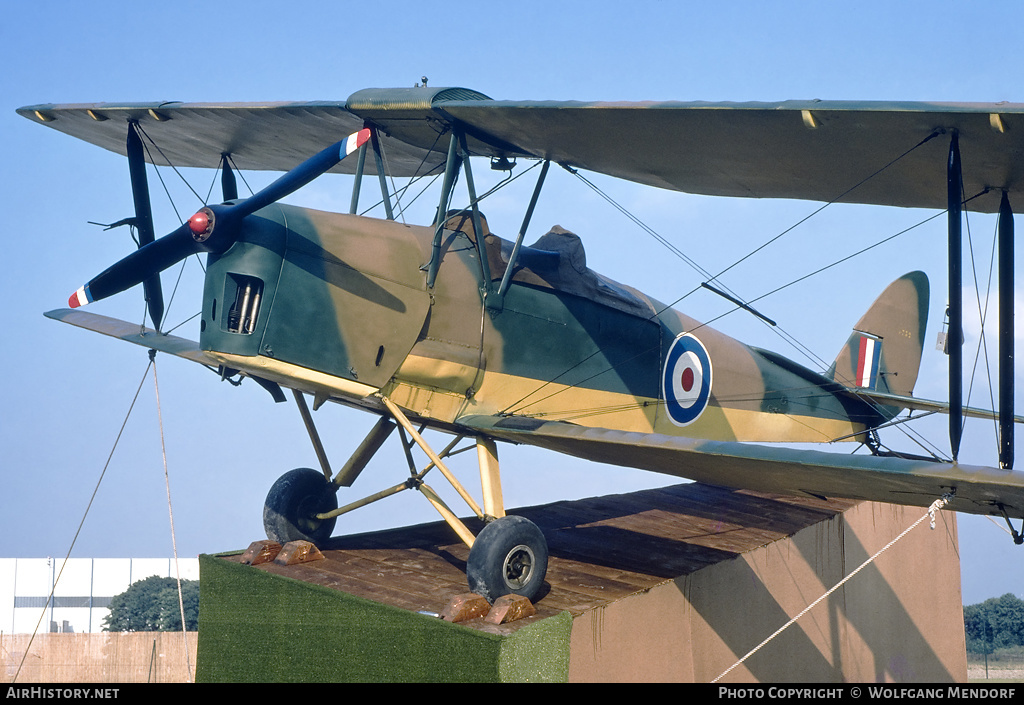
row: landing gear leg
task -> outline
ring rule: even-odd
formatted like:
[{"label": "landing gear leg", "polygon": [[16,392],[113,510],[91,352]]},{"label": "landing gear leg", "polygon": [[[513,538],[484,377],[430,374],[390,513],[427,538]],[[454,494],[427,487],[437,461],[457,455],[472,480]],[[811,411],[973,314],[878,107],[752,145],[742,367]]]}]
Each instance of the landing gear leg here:
[{"label": "landing gear leg", "polygon": [[[481,437],[475,439],[483,499],[481,508],[445,464],[445,459],[471,447],[455,448],[465,437],[459,436],[438,454],[432,449],[400,408],[382,394],[379,398],[395,422],[383,416],[346,464],[333,476],[307,407],[300,392],[295,397],[321,464],[322,472],[306,468],[294,470],[281,477],[270,490],[264,510],[264,524],[269,538],[282,542],[301,539],[317,543],[330,538],[337,516],[409,489],[416,489],[432,504],[470,550],[467,566],[469,588],[492,602],[503,595],[514,594],[534,599],[543,586],[548,562],[548,547],[542,532],[534,523],[523,517],[505,515],[496,446],[492,439]],[[349,487],[396,426],[401,434],[411,474],[405,482],[339,508],[336,492],[341,487]],[[423,479],[432,468],[441,473],[485,526],[476,537]],[[421,472],[416,470],[411,451],[417,445],[431,460]]]},{"label": "landing gear leg", "polygon": [[548,560],[548,547],[542,532],[534,523],[523,517],[505,515],[502,496],[496,449],[493,439],[477,438],[477,450],[485,510],[480,509],[469,497],[444,465],[440,457],[432,451],[399,408],[385,396],[382,401],[402,428],[408,432],[432,460],[432,465],[438,468],[464,498],[477,516],[488,523],[474,539],[462,523],[440,507],[442,515],[470,548],[470,554],[467,566],[467,578],[470,590],[485,597],[491,603],[503,595],[516,594],[532,600],[543,586]]}]

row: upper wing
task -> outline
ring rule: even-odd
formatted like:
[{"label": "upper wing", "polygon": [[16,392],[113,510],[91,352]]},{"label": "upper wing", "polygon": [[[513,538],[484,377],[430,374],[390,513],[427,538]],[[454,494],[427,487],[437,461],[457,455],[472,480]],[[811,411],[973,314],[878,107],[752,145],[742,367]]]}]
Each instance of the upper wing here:
[{"label": "upper wing", "polygon": [[533,155],[654,186],[707,195],[766,198],[786,198],[946,209],[946,167],[950,133],[958,131],[963,165],[965,194],[969,198],[989,188],[994,191],[966,203],[966,209],[996,213],[1003,188],[1019,203],[1024,192],[1024,104],[980,104],[808,101],[769,103],[647,103],[491,102],[483,103],[442,103],[438,108],[498,140],[510,142]]},{"label": "upper wing", "polygon": [[[369,121],[381,129],[387,171],[399,177],[440,170],[448,147],[447,131],[455,124],[465,129],[471,154],[543,158],[645,184],[699,194],[767,198],[788,198],[945,209],[949,133],[958,132],[968,210],[996,213],[1003,189],[1018,203],[1024,194],[1024,104],[982,104],[804,101],[772,103],[610,103],[495,101],[475,91],[453,88],[363,89],[342,102],[211,104],[163,103],[142,104],[36,105],[19,109],[19,114],[124,155],[127,120],[135,120],[175,166],[217,167],[222,153],[230,153],[240,169],[286,170]],[[355,163],[345,160],[337,170],[351,173]],[[374,173],[373,159],[366,160],[367,173]]]},{"label": "upper wing", "polygon": [[[238,169],[287,171],[327,146],[363,127],[363,120],[345,109],[345,103],[329,102],[293,103],[243,103],[219,104],[170,102],[166,103],[130,104],[97,103],[93,104],[36,105],[19,108],[18,113],[62,132],[120,154],[126,155],[127,122],[137,122],[149,139],[147,161],[157,164],[184,167],[218,168],[223,154],[229,154]],[[385,151],[396,175],[426,173],[443,165],[444,153],[430,158],[429,151],[410,147],[401,141],[384,137]],[[344,160],[332,170],[339,173],[354,173],[355,160]],[[366,162],[366,173],[376,173],[373,160]]]},{"label": "upper wing", "polygon": [[1011,518],[1024,518],[1024,473],[987,467],[812,451],[730,442],[719,442],[578,426],[561,422],[545,422],[527,418],[472,416],[458,420],[460,424],[474,431],[505,440],[542,447],[589,460],[648,470],[691,479],[704,483],[762,491],[870,500],[926,507],[945,494],[955,490],[949,509],[975,514],[999,514],[1000,504]]},{"label": "upper wing", "polygon": [[[226,153],[239,169],[286,171],[369,122],[378,126],[386,172],[394,176],[412,176],[442,172],[448,149],[448,123],[431,106],[453,100],[462,103],[490,99],[475,91],[456,88],[409,88],[359,91],[345,101],[237,103],[187,103],[177,102],[62,104],[41,104],[19,108],[17,113],[62,132],[126,156],[127,122],[136,122],[148,139],[146,161],[180,167],[217,168]],[[495,155],[511,153],[505,148],[495,149],[474,140],[469,144],[472,153]],[[355,173],[356,160],[344,160],[330,171],[337,173]],[[365,173],[376,174],[374,158],[366,159]]]}]

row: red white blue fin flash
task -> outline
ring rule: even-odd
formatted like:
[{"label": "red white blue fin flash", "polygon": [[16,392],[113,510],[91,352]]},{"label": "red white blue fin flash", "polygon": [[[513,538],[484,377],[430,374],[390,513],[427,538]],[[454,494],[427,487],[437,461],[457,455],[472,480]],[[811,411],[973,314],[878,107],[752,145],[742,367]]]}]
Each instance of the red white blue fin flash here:
[{"label": "red white blue fin flash", "polygon": [[858,387],[875,389],[880,364],[881,340],[867,335],[862,335],[859,342],[855,381]]}]

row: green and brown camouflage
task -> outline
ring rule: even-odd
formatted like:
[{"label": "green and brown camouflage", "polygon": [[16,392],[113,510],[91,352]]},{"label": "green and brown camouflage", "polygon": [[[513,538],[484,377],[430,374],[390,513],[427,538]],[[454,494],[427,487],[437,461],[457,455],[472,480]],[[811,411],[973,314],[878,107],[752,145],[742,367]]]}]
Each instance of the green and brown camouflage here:
[{"label": "green and brown camouflage", "polygon": [[[198,345],[78,311],[51,311],[52,317],[312,395],[315,408],[329,400],[475,438],[483,449],[499,439],[730,486],[928,505],[944,495],[961,511],[1024,517],[1024,476],[1009,470],[874,455],[866,458],[745,443],[864,440],[902,408],[943,407],[912,397],[923,344],[929,285],[921,272],[908,273],[889,287],[862,318],[826,373],[815,372],[778,354],[747,346],[635,290],[589,270],[581,238],[557,225],[528,248],[493,235],[471,206],[436,228],[273,204],[241,217],[230,245],[210,248]],[[853,103],[829,102],[644,104],[498,101],[465,89],[415,88],[359,91],[345,103],[45,105],[22,108],[26,117],[123,154],[128,122],[140,122],[178,166],[216,167],[225,152],[242,168],[287,170],[345,134],[370,125],[395,175],[451,172],[474,156],[547,160],[666,188],[717,195],[796,198],[918,207],[943,207],[946,151],[936,136],[957,133],[960,148],[978,157],[964,167],[967,210],[997,211],[1000,193],[1024,198],[1024,106],[1015,104]],[[331,167],[332,172],[376,174],[376,162],[362,157]],[[157,239],[160,266],[179,252]],[[498,287],[511,266],[507,291]]]},{"label": "green and brown camouflage", "polygon": [[[427,287],[425,264],[430,258],[433,229],[275,204],[249,218],[236,245],[223,255],[211,255],[207,275],[200,338],[200,348],[228,366],[292,385],[309,370],[327,377],[303,389],[317,398],[382,409],[372,393],[382,392],[420,421],[454,428],[462,415],[514,416],[640,432],[734,441],[824,442],[861,432],[884,415],[846,392],[853,384],[837,384],[774,353],[753,349],[588,268],[581,238],[557,226],[530,247],[523,248],[500,309],[488,309],[470,219],[452,217],[444,230],[441,261],[434,287]],[[691,423],[680,427],[666,415],[661,381],[672,342],[682,333],[694,334],[706,347],[714,377],[705,411]],[[924,302],[905,311],[897,304],[907,298],[894,290],[871,310],[884,307],[886,324],[915,332],[899,362],[902,381],[916,377],[924,329],[918,314],[927,308],[927,281],[923,280]],[[513,244],[488,232],[485,236],[492,283],[502,279]],[[890,355],[888,328],[871,328],[886,339],[884,374],[897,373],[895,344]],[[845,348],[839,359],[849,366],[851,357]],[[919,283],[924,275],[907,275]]]}]

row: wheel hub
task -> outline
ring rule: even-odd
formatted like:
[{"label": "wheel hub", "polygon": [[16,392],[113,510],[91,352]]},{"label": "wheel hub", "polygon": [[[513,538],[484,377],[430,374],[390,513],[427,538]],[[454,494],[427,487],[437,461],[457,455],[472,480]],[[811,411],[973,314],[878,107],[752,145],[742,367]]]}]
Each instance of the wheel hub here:
[{"label": "wheel hub", "polygon": [[301,529],[309,533],[313,533],[320,526],[321,521],[315,517],[320,510],[319,505],[323,504],[321,498],[314,496],[308,496],[302,500],[298,506],[297,516],[297,523]]},{"label": "wheel hub", "polygon": [[504,559],[503,570],[504,582],[512,590],[520,589],[529,582],[535,565],[535,557],[532,549],[528,546],[521,544],[511,549]]}]

